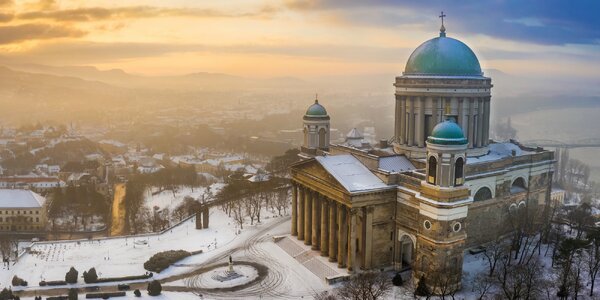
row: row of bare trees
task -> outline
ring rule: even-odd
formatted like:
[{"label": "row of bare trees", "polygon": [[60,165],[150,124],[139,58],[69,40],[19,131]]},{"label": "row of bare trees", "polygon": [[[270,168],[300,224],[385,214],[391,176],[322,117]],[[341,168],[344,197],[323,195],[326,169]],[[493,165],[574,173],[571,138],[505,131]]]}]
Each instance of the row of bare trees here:
[{"label": "row of bare trees", "polygon": [[277,211],[278,215],[282,216],[287,214],[289,199],[289,186],[287,180],[275,177],[267,181],[256,182],[252,182],[242,179],[230,179],[228,183],[216,196],[216,201],[221,203],[221,209],[236,221],[235,222],[241,229],[248,218],[250,221],[250,225],[261,222],[261,210],[270,208],[273,212]]}]

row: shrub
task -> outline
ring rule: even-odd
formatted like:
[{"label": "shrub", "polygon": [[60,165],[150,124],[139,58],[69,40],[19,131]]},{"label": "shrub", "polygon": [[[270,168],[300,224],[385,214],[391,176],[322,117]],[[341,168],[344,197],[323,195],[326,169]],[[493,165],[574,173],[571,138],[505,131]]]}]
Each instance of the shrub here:
[{"label": "shrub", "polygon": [[88,272],[84,271],[83,274],[84,282],[87,283],[93,283],[97,282],[98,278],[98,277],[97,273],[94,267],[91,267]]},{"label": "shrub", "polygon": [[141,293],[139,289],[136,289],[134,292],[135,297],[141,297]]},{"label": "shrub", "polygon": [[78,298],[78,294],[77,289],[71,288],[73,289],[69,289],[68,298],[68,300],[77,300]]},{"label": "shrub", "polygon": [[182,259],[191,255],[191,253],[183,250],[171,250],[169,251],[160,252],[152,256],[149,260],[144,263],[144,268],[149,271],[157,272],[158,273],[169,267],[172,264]]},{"label": "shrub", "polygon": [[157,296],[161,294],[162,288],[162,287],[159,281],[155,280],[152,280],[148,285],[147,289],[150,296]]},{"label": "shrub", "polygon": [[77,283],[78,277],[78,271],[73,267],[71,267],[69,271],[66,273],[65,277],[65,281],[72,284]]},{"label": "shrub", "polygon": [[15,275],[12,279],[12,285],[15,286],[26,286],[28,285],[27,281],[24,280]]},{"label": "shrub", "polygon": [[430,290],[429,289],[426,284],[425,277],[422,275],[415,290],[414,294],[418,296],[430,296],[431,294]]},{"label": "shrub", "polygon": [[127,281],[134,280],[147,279],[152,277],[152,273],[148,273],[150,274],[141,275],[127,276],[119,277],[99,278],[96,281],[96,283],[112,282]]},{"label": "shrub", "polygon": [[4,300],[5,299],[12,299],[13,297],[12,291],[6,288],[4,288],[0,293],[0,299]]},{"label": "shrub", "polygon": [[394,277],[392,280],[393,285],[398,286],[402,286],[403,284],[403,280],[399,271]]}]

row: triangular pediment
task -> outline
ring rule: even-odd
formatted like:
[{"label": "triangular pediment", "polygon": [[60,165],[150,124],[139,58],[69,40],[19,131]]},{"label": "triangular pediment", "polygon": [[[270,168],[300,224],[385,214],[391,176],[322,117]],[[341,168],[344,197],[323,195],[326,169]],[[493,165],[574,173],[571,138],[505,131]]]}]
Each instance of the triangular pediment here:
[{"label": "triangular pediment", "polygon": [[331,174],[318,162],[314,159],[310,159],[296,164],[292,167],[292,174],[295,179],[311,186],[330,189],[349,194],[350,192]]}]

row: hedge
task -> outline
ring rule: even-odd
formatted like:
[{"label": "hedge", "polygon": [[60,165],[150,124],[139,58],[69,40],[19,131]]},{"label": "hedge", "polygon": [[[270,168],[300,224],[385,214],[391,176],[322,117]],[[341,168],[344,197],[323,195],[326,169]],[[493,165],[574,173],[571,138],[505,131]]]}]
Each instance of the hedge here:
[{"label": "hedge", "polygon": [[86,299],[107,299],[111,297],[121,297],[126,296],[126,292],[104,292],[102,293],[92,293],[86,294]]},{"label": "hedge", "polygon": [[191,255],[191,253],[183,250],[171,250],[169,251],[160,252],[152,256],[149,260],[144,263],[144,268],[149,271],[157,272],[158,273],[164,270],[174,263],[178,261]]},{"label": "hedge", "polygon": [[62,280],[57,280],[55,281],[43,281],[39,282],[39,286],[55,286],[66,285],[67,283],[66,281]]}]

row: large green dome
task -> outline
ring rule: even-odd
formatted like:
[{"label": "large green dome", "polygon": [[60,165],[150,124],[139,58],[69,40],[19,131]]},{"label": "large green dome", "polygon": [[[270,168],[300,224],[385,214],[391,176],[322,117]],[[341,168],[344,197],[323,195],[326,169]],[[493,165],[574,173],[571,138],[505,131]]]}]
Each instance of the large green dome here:
[{"label": "large green dome", "polygon": [[405,68],[404,75],[439,76],[482,76],[483,74],[478,59],[472,50],[466,45],[460,41],[452,38],[446,37],[444,31],[440,37],[433,38],[425,42],[415,49],[408,60]]},{"label": "large green dome", "polygon": [[457,123],[452,120],[446,120],[436,125],[433,129],[431,134],[427,140],[429,143],[441,145],[464,145],[468,143],[461,128]]},{"label": "large green dome", "polygon": [[319,105],[318,100],[315,100],[315,103],[310,106],[307,110],[305,115],[307,116],[314,117],[323,117],[327,116],[327,112],[325,108],[320,104]]}]

